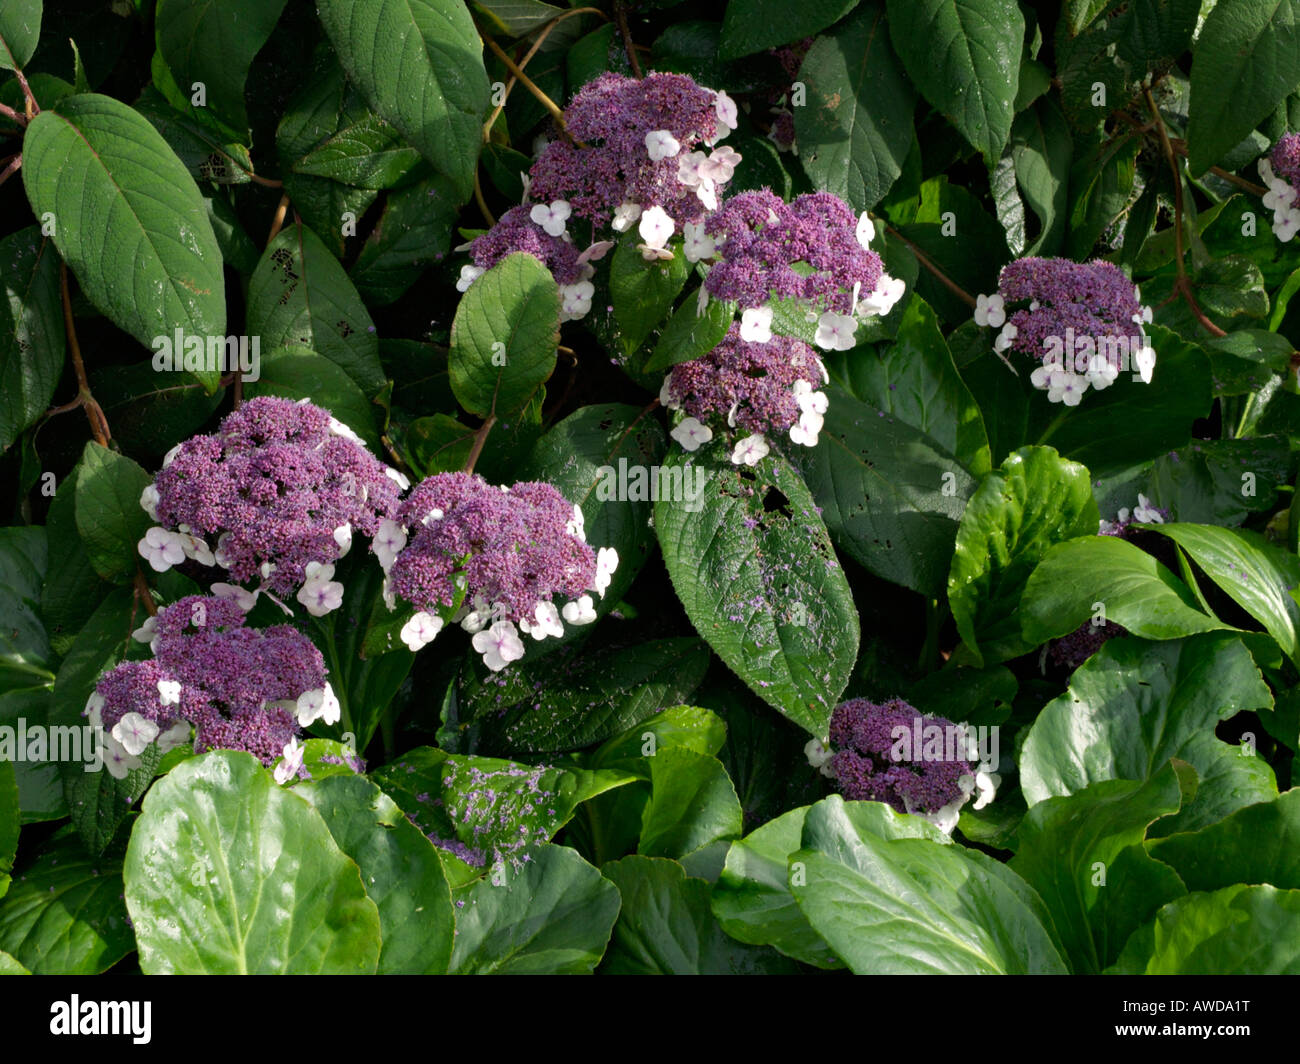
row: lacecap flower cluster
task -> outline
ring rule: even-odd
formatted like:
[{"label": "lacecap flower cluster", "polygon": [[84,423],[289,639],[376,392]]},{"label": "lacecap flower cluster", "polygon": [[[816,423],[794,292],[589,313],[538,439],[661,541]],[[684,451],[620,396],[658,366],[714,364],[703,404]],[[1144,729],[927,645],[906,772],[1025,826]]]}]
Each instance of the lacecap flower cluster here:
[{"label": "lacecap flower cluster", "polygon": [[1157,358],[1142,326],[1152,320],[1151,308],[1140,303],[1140,292],[1117,265],[1100,260],[1084,264],[1058,258],[1025,257],[1011,262],[1002,269],[996,294],[978,296],[974,319],[977,325],[1000,329],[993,348],[1000,354],[1011,349],[1029,356],[1042,363],[1030,373],[1033,386],[1048,393],[1048,400],[1075,407],[1090,387],[1098,391],[1110,386],[1126,368],[1144,383],[1150,383]]},{"label": "lacecap flower cluster", "polygon": [[[900,812],[921,816],[949,834],[955,827],[962,807],[974,796],[973,809],[980,809],[993,800],[999,780],[995,765],[980,762],[978,746],[971,731],[944,718],[925,716],[900,698],[877,704],[861,698],[843,702],[832,713],[828,745],[814,738],[804,749],[810,763],[831,779],[846,799],[885,802]],[[921,737],[936,732],[946,739],[934,744],[921,741]]]},{"label": "lacecap flower cluster", "polygon": [[245,614],[237,604],[222,598],[195,595],[161,608],[134,633],[136,640],[150,644],[152,659],[122,662],[99,679],[86,707],[86,716],[102,737],[104,765],[115,778],[124,778],[130,770],[141,767],[141,755],[153,743],[161,754],[192,740],[195,753],[219,748],[247,751],[269,766],[283,756],[275,776],[281,784],[302,770],[300,730],[320,720],[329,725],[340,720],[340,703],[328,682],[322,654],[305,635],[287,624],[258,630],[245,627]]},{"label": "lacecap flower cluster", "polygon": [[[413,652],[432,641],[444,627],[443,613],[462,603],[451,620],[473,635],[472,644],[494,672],[525,654],[520,631],[536,640],[564,635],[564,623],[584,626],[597,618],[591,592],[604,596],[618,563],[617,551],[607,546],[595,551],[585,542],[583,514],[548,483],[520,482],[508,487],[491,485],[478,475],[456,472],[433,475],[420,483],[402,504],[393,519],[384,521],[371,545],[386,575],[383,592],[391,610],[400,599],[417,610],[401,631],[401,638]],[[567,600],[557,609],[555,598]]]},{"label": "lacecap flower cluster", "polygon": [[141,505],[157,523],[138,543],[139,554],[159,573],[188,560],[226,570],[230,581],[214,584],[212,591],[248,609],[262,592],[276,600],[292,595],[314,616],[322,616],[342,604],[343,585],[333,579],[335,563],[349,551],[354,533],[372,536],[396,508],[400,492],[410,486],[405,476],[375,459],[353,431],[316,405],[263,395],[249,400],[223,419],[216,433],[193,437],[170,450],[154,482],[141,494]]}]

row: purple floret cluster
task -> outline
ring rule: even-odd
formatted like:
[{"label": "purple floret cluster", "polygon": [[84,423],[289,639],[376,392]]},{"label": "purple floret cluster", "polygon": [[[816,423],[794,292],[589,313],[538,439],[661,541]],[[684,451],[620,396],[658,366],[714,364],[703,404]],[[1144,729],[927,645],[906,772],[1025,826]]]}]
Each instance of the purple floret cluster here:
[{"label": "purple floret cluster", "polygon": [[142,494],[141,505],[159,524],[140,541],[139,552],[157,572],[189,559],[228,570],[232,585],[218,585],[249,606],[255,594],[233,586],[259,582],[257,590],[281,597],[298,590],[298,598],[315,616],[329,611],[341,602],[342,586],[330,580],[334,563],[348,551],[354,532],[373,536],[383,519],[395,512],[400,492],[410,485],[404,476],[373,458],[356,435],[327,411],[309,403],[262,395],[246,402],[222,421],[216,433],[194,437],[172,449],[156,479]]},{"label": "purple floret cluster", "polygon": [[[805,193],[787,204],[768,189],[741,193],[729,199],[707,219],[705,230],[715,243],[720,260],[710,270],[705,285],[711,297],[735,302],[742,308],[758,308],[774,297],[799,299],[811,309],[849,315],[856,311],[859,298],[875,292],[884,272],[881,258],[856,236],[859,218],[843,200],[828,192]],[[796,269],[801,264],[812,271]]]},{"label": "purple floret cluster", "polygon": [[304,634],[286,624],[263,629],[246,628],[244,611],[228,600],[195,594],[161,609],[134,634],[137,640],[149,643],[154,656],[148,660],[123,662],[100,678],[85,710],[93,726],[102,727],[107,767],[118,779],[141,764],[139,757],[154,742],[163,753],[192,739],[196,754],[218,748],[247,751],[269,766],[282,755],[288,758],[301,729],[319,719],[332,724],[340,718],[340,706],[328,682],[322,654]]},{"label": "purple floret cluster", "polygon": [[392,606],[399,598],[419,611],[403,629],[402,639],[413,652],[432,640],[444,626],[441,615],[461,601],[462,607],[453,619],[474,635],[473,644],[494,671],[524,654],[515,625],[538,640],[564,634],[554,599],[557,594],[569,600],[563,607],[563,619],[578,625],[596,619],[589,590],[604,594],[618,561],[612,547],[595,552],[585,543],[582,510],[567,501],[550,483],[522,482],[506,487],[493,486],[477,475],[456,472],[437,474],[421,482],[377,535],[372,546],[386,574],[385,595]]},{"label": "purple floret cluster", "polygon": [[1260,175],[1268,188],[1262,198],[1263,206],[1273,212],[1272,231],[1281,242],[1290,242],[1300,230],[1300,135],[1289,133],[1281,137],[1267,156],[1260,158],[1258,166]]},{"label": "purple floret cluster", "polygon": [[1152,320],[1152,309],[1141,304],[1139,291],[1119,266],[1100,260],[1082,264],[1060,258],[1026,257],[1012,261],[1002,269],[996,294],[978,296],[974,317],[977,325],[1000,329],[993,348],[998,354],[1013,349],[1042,363],[1030,374],[1034,387],[1048,391],[1050,401],[1075,406],[1090,387],[1100,391],[1114,382],[1122,371],[1131,371],[1135,378],[1150,384],[1156,357],[1142,326]]},{"label": "purple floret cluster", "polygon": [[528,253],[548,267],[558,285],[571,285],[588,278],[589,272],[584,269],[585,261],[566,234],[554,237],[530,217],[530,206],[521,204],[505,212],[488,232],[472,241],[469,250],[475,266],[484,271],[491,268],[508,255],[514,253]]}]

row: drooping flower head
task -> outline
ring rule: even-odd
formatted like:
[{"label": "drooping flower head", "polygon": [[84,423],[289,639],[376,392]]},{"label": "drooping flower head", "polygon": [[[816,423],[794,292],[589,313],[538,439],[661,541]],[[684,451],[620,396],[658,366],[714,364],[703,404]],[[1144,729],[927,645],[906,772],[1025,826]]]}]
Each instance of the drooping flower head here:
[{"label": "drooping flower head", "polygon": [[232,585],[217,585],[249,606],[254,595],[236,586],[259,581],[258,589],[283,597],[293,592],[313,615],[324,614],[341,603],[342,585],[332,580],[334,563],[348,551],[354,532],[373,536],[382,520],[395,512],[400,491],[409,486],[404,476],[373,458],[352,430],[315,405],[266,395],[249,400],[225,418],[216,433],[191,438],[170,451],[154,482],[142,494],[141,505],[159,524],[140,541],[139,552],[157,572],[189,559],[228,570]]},{"label": "drooping flower head", "polygon": [[444,625],[438,613],[452,607],[463,593],[463,605],[456,617],[490,668],[499,670],[525,652],[516,627],[538,639],[563,635],[562,617],[553,600],[558,594],[566,599],[562,613],[568,623],[585,624],[596,618],[589,590],[604,595],[618,560],[612,547],[595,552],[585,543],[582,510],[566,501],[551,484],[524,481],[508,487],[491,486],[480,476],[458,472],[437,474],[421,482],[399,509],[393,520],[385,521],[372,546],[387,575],[385,589],[391,603],[399,598],[418,610],[401,635],[413,652],[433,640]]},{"label": "drooping flower head", "polygon": [[1152,310],[1140,304],[1140,293],[1119,267],[1099,259],[1086,264],[1058,258],[1027,257],[1015,260],[1002,269],[996,294],[978,296],[974,319],[978,325],[1001,329],[994,344],[995,352],[1018,351],[1042,362],[1030,375],[1034,387],[1048,391],[1048,400],[1076,406],[1089,387],[1101,390],[1113,383],[1122,370],[1131,370],[1135,378],[1150,383],[1156,355],[1148,341],[1142,326],[1152,320]]},{"label": "drooping flower head", "polygon": [[548,143],[531,169],[530,196],[539,202],[566,201],[575,215],[602,226],[612,221],[619,232],[630,228],[645,211],[658,207],[678,230],[687,222],[697,222],[716,205],[717,195],[730,179],[740,155],[728,149],[710,150],[737,125],[736,105],[726,95],[701,86],[686,74],[652,73],[641,80],[607,72],[586,84],[564,110],[565,127],[575,143],[559,139]]},{"label": "drooping flower head", "polygon": [[1259,172],[1269,189],[1262,199],[1264,207],[1273,211],[1272,230],[1280,241],[1289,242],[1300,229],[1300,134],[1285,134],[1274,146],[1269,155],[1261,158],[1258,165]]},{"label": "drooping flower head", "polygon": [[842,702],[832,713],[829,738],[834,752],[831,756],[816,740],[809,744],[809,760],[820,764],[847,799],[886,802],[899,811],[921,815],[949,833],[955,825],[961,807],[978,791],[973,808],[979,809],[992,800],[997,783],[996,765],[981,763],[972,736],[965,727],[942,718],[925,716],[903,700],[893,699],[878,705],[862,698]]},{"label": "drooping flower head", "polygon": [[151,644],[153,659],[123,662],[101,677],[86,709],[92,725],[103,727],[106,765],[119,778],[140,764],[139,755],[155,741],[161,753],[192,739],[196,754],[215,748],[249,751],[269,767],[304,728],[319,719],[331,724],[340,720],[340,705],[327,681],[322,654],[305,635],[287,624],[258,630],[245,627],[245,614],[235,603],[211,596],[188,596],[161,610],[134,634],[137,640]]},{"label": "drooping flower head", "polygon": [[713,437],[713,427],[722,425],[760,436],[787,434],[794,443],[815,446],[827,406],[826,394],[818,390],[829,379],[820,357],[811,347],[799,340],[775,335],[763,343],[743,340],[741,325],[733,323],[726,337],[704,358],[674,366],[665,379],[660,400],[670,410],[682,409],[687,416],[671,434],[689,452]]}]

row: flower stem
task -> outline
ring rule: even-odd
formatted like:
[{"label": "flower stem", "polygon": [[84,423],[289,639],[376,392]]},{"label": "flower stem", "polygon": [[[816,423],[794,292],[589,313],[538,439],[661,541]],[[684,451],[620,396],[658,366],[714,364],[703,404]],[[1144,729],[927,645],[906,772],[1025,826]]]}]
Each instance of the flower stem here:
[{"label": "flower stem", "polygon": [[562,109],[539,87],[527,76],[518,64],[489,36],[481,34],[482,38],[489,48],[502,62],[517,81],[525,87],[546,109],[552,116],[561,132],[571,140],[564,122]]},{"label": "flower stem", "polygon": [[78,383],[78,396],[74,402],[85,409],[94,440],[101,446],[108,447],[111,435],[105,415],[91,393],[76,333],[71,304],[66,263],[60,262],[60,282],[65,328],[75,375]]},{"label": "flower stem", "polygon": [[633,41],[627,17],[626,5],[619,0],[615,0],[614,8],[622,42],[634,75],[638,79],[643,78],[643,73],[636,52],[636,47]]},{"label": "flower stem", "polygon": [[484,446],[487,437],[497,419],[495,414],[490,414],[476,433],[470,453],[467,458],[464,469],[464,473],[472,473]]}]

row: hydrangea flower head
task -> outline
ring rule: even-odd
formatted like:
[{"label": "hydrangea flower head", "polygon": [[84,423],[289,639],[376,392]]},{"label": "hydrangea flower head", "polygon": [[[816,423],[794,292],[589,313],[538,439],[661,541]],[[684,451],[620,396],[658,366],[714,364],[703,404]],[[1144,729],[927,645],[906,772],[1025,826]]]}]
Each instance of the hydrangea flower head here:
[{"label": "hydrangea flower head", "polygon": [[[403,631],[403,640],[414,650],[436,636],[441,627],[435,615],[463,601],[455,620],[474,635],[474,647],[495,672],[525,653],[520,631],[538,640],[563,634],[561,615],[571,624],[589,623],[595,616],[588,591],[604,595],[618,560],[612,547],[595,551],[585,543],[581,510],[566,501],[550,483],[522,481],[507,488],[490,485],[481,476],[456,472],[437,474],[421,482],[377,536],[374,550],[387,574],[386,593],[395,602],[398,597],[419,611]],[[567,600],[562,612],[552,601],[557,594]]]},{"label": "hydrangea flower head", "polygon": [[156,742],[161,753],[192,738],[195,753],[221,748],[248,751],[270,767],[300,735],[300,729],[320,719],[332,724],[340,719],[340,705],[328,683],[322,654],[305,635],[287,624],[258,630],[245,627],[245,615],[238,605],[223,598],[192,595],[159,610],[151,626],[136,633],[137,639],[149,641],[154,653],[153,659],[123,662],[100,678],[86,710],[92,723],[105,730],[105,760],[110,772],[133,767],[146,747]]},{"label": "hydrangea flower head", "polygon": [[993,348],[1000,354],[1011,349],[1042,362],[1029,376],[1034,387],[1048,392],[1049,401],[1076,406],[1089,388],[1100,390],[1114,382],[1122,369],[1132,370],[1134,376],[1149,384],[1156,358],[1142,327],[1152,320],[1152,310],[1140,304],[1140,293],[1118,266],[1101,260],[1086,263],[1026,256],[1002,268],[997,293],[978,296],[974,319],[977,325],[1000,329]]},{"label": "hydrangea flower head", "polygon": [[1260,159],[1258,169],[1269,190],[1263,197],[1263,205],[1273,212],[1272,229],[1280,241],[1289,242],[1300,228],[1300,134],[1285,134],[1274,146],[1269,155]]},{"label": "hydrangea flower head", "polygon": [[[981,808],[990,801],[999,780],[992,765],[981,764],[966,729],[943,718],[925,716],[903,700],[893,699],[878,705],[862,698],[846,701],[835,708],[830,723],[829,745],[835,752],[828,758],[825,743],[808,744],[809,760],[835,779],[838,788],[846,799],[882,801],[899,811],[923,816],[950,833],[962,806],[978,791],[974,808]],[[943,741],[934,747],[923,739],[937,728]]]},{"label": "hydrangea flower head", "polygon": [[699,222],[706,210],[712,210],[739,157],[733,150],[711,148],[736,126],[735,104],[723,93],[716,93],[683,74],[651,73],[641,80],[606,72],[583,86],[564,111],[565,128],[574,141],[556,140],[547,144],[530,171],[530,195],[541,202],[565,201],[576,216],[604,226],[619,211],[623,230],[644,210],[660,207],[679,229],[686,222]]},{"label": "hydrangea flower head", "polygon": [[341,601],[342,585],[332,580],[333,564],[348,551],[354,531],[373,536],[384,518],[394,513],[405,478],[373,457],[351,431],[318,406],[265,395],[247,401],[224,419],[215,434],[192,437],[174,449],[140,503],[160,523],[139,542],[139,553],[159,572],[188,559],[229,571],[231,597],[239,598],[237,585],[259,580],[258,590],[284,596],[295,592],[313,615],[327,612]]},{"label": "hydrangea flower head", "polygon": [[707,423],[761,435],[787,435],[796,443],[814,447],[823,424],[828,399],[820,389],[828,376],[818,353],[800,340],[775,335],[763,342],[744,339],[745,325],[733,323],[727,335],[711,352],[700,359],[675,365],[666,377],[660,396],[664,406],[687,414],[671,435],[687,450],[693,451],[715,435]]}]

